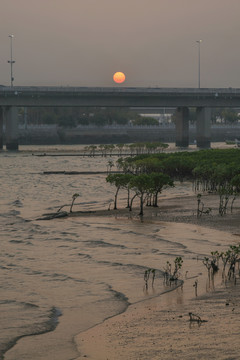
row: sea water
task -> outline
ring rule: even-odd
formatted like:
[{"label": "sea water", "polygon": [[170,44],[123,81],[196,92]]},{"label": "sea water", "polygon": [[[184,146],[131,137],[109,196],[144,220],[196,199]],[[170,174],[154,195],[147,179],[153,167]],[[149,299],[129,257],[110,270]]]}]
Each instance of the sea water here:
[{"label": "sea water", "polygon": [[[106,182],[106,174],[91,174],[91,171],[106,171],[109,158],[104,157],[58,156],[60,151],[63,156],[70,148],[62,146],[57,152],[53,148],[25,147],[14,153],[4,151],[0,153],[1,198],[0,205],[0,360],[5,355],[5,359],[53,359],[64,360],[77,358],[78,354],[74,342],[74,337],[81,332],[108,318],[124,311],[128,306],[153,296],[157,296],[168,290],[163,283],[163,272],[167,261],[173,262],[176,256],[182,256],[186,265],[188,261],[208,254],[209,249],[214,250],[221,246],[221,241],[193,226],[181,228],[182,224],[161,223],[161,221],[142,221],[136,217],[127,216],[121,217],[112,216],[102,217],[93,216],[69,217],[50,220],[36,220],[46,213],[56,212],[62,205],[66,205],[63,210],[69,210],[73,194],[78,193],[73,209],[83,211],[107,210],[114,197],[115,188]],[[154,288],[150,286],[147,292],[144,286],[144,271],[150,268],[156,269],[156,278]],[[80,175],[52,174],[44,174],[45,171],[79,171],[88,173]],[[26,343],[23,352],[16,355],[14,349],[23,339]],[[119,207],[125,207],[125,194],[120,194]],[[196,275],[200,271],[196,265],[192,275]],[[183,186],[182,191],[190,191]],[[75,155],[78,149],[74,147]]]}]

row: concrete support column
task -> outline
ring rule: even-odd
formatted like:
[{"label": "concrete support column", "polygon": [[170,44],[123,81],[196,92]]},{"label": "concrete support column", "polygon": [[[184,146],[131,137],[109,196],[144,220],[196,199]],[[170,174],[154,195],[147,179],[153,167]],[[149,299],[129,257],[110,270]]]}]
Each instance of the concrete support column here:
[{"label": "concrete support column", "polygon": [[4,149],[3,148],[3,107],[0,107],[0,150]]},{"label": "concrete support column", "polygon": [[196,132],[197,147],[202,148],[210,148],[211,130],[211,109],[206,107],[199,107],[195,110],[197,111],[197,115]]},{"label": "concrete support column", "polygon": [[186,107],[178,107],[176,111],[176,146],[183,147],[188,147],[189,143],[189,109]]},{"label": "concrete support column", "polygon": [[18,150],[18,111],[17,107],[9,107],[5,108],[6,129],[6,149],[9,150],[14,150],[14,151]]}]

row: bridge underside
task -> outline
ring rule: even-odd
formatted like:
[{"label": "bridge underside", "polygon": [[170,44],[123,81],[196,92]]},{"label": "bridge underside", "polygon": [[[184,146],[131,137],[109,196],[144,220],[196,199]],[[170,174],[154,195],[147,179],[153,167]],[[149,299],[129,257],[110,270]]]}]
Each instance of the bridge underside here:
[{"label": "bridge underside", "polygon": [[[3,149],[3,124],[5,119],[6,127],[5,135],[6,141],[6,149],[15,151],[18,150],[18,114],[17,107],[13,106],[7,106],[5,107],[0,107],[0,149]],[[196,110],[197,114],[196,135],[196,143],[197,147],[202,148],[210,148],[210,144],[211,140],[210,138],[211,132],[210,123],[211,125],[211,109],[204,107],[197,107]],[[189,107],[178,107],[176,110],[175,122],[176,130],[176,146],[181,147],[188,147],[189,143]]]},{"label": "bridge underside", "polygon": [[80,107],[139,107],[154,107],[177,108],[176,117],[176,146],[187,147],[189,142],[188,120],[189,112],[188,108],[193,107],[197,109],[197,146],[201,148],[205,148],[210,146],[210,109],[220,107],[233,107],[238,108],[240,105],[240,89],[228,88],[212,88],[208,89],[200,88],[135,88],[113,87],[111,88],[83,87],[9,87],[0,86],[0,120],[0,146],[2,146],[2,129],[3,117],[6,121],[6,132],[7,148],[15,150],[18,146],[17,141],[17,122],[16,107],[47,107],[52,106],[71,107],[75,106]]},{"label": "bridge underside", "polygon": [[0,150],[3,149],[3,109],[4,108],[0,107]]},{"label": "bridge underside", "polygon": [[[196,131],[196,143],[197,147],[202,148],[210,148],[211,138],[211,109],[204,107],[197,107],[196,110],[197,114]],[[178,107],[176,111],[176,119],[175,123],[176,127],[176,146],[181,147],[188,147],[189,143],[189,111],[188,107]]]}]

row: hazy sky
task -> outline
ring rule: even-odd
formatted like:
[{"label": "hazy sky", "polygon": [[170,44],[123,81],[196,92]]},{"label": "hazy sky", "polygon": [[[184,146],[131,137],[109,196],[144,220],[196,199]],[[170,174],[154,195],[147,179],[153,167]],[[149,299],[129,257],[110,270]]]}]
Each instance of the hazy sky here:
[{"label": "hazy sky", "polygon": [[14,34],[13,49],[15,85],[113,86],[112,74],[116,71],[123,71],[126,75],[124,86],[197,87],[198,75],[198,48],[196,40],[202,39],[201,48],[201,87],[240,87],[240,0],[0,0],[0,84],[10,85],[10,66],[7,62],[10,58],[10,41],[9,34]]}]

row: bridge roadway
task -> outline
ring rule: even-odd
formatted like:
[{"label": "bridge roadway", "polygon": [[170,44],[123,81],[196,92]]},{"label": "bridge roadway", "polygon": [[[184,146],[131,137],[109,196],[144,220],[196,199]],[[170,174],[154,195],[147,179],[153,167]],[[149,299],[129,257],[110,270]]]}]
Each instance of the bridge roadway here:
[{"label": "bridge roadway", "polygon": [[232,88],[153,88],[109,87],[36,87],[32,86],[20,87],[10,87],[0,86],[0,148],[2,148],[3,128],[3,121],[6,120],[6,147],[10,150],[18,150],[18,142],[17,107],[47,107],[51,106],[74,107],[136,107],[140,108],[153,107],[177,108],[176,113],[176,146],[186,147],[189,143],[189,107],[196,107],[197,115],[197,147],[204,148],[210,147],[210,138],[211,108],[222,107],[240,107],[240,89]]},{"label": "bridge roadway", "polygon": [[21,87],[8,87],[0,86],[0,106],[80,106],[87,106],[146,107],[236,107],[240,107],[240,89],[230,88],[151,88],[109,87],[35,87],[31,86]]}]

